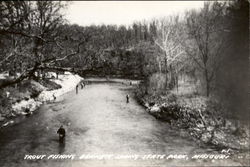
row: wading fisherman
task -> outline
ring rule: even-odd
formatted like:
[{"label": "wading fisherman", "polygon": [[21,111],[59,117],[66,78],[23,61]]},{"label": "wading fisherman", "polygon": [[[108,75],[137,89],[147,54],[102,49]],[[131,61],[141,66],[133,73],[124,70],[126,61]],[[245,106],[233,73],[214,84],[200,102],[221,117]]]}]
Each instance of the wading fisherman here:
[{"label": "wading fisherman", "polygon": [[78,83],[76,86],[76,94],[78,94]]},{"label": "wading fisherman", "polygon": [[127,103],[129,103],[129,95],[128,94],[126,95]]},{"label": "wading fisherman", "polygon": [[79,85],[81,85],[81,89],[83,89],[85,86],[84,82],[80,82],[82,83]]},{"label": "wading fisherman", "polygon": [[64,140],[66,133],[65,128],[64,130],[63,125],[61,125],[57,132],[58,135],[59,133],[59,142],[62,143],[64,142]]}]

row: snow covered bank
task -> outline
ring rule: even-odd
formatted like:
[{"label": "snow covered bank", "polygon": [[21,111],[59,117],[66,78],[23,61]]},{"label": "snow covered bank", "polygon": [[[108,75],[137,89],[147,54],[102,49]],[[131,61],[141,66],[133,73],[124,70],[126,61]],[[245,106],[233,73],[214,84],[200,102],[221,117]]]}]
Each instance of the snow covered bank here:
[{"label": "snow covered bank", "polygon": [[24,109],[29,109],[29,111],[33,112],[35,110],[43,103],[39,101],[35,101],[34,99],[28,99],[30,100],[25,101],[27,100],[24,100],[18,103],[15,103],[12,107],[12,108],[15,112],[15,113],[19,114],[23,114],[24,115],[28,113],[23,112],[26,110]]},{"label": "snow covered bank", "polygon": [[57,97],[62,95],[74,89],[75,89],[76,85],[84,78],[82,78],[78,75],[74,75],[70,73],[66,73],[65,75],[59,75],[58,79],[54,79],[50,80],[62,86],[62,88],[56,90],[48,91],[44,91],[39,95],[38,100],[43,102],[46,101],[53,100],[54,98],[53,96]]},{"label": "snow covered bank", "polygon": [[37,98],[33,99],[32,98],[28,100],[22,100],[21,102],[15,103],[12,107],[13,111],[18,114],[28,114],[24,112],[24,111],[28,109],[29,112],[31,112],[37,109],[42,103],[43,102],[51,100],[53,100],[55,96],[56,97],[60,96],[74,89],[75,89],[75,87],[83,78],[82,79],[79,75],[75,75],[71,73],[65,73],[64,75],[60,75],[59,74],[58,79],[51,79],[51,81],[56,83],[62,86],[60,89],[52,90],[50,91],[45,89],[45,90],[41,92]]}]

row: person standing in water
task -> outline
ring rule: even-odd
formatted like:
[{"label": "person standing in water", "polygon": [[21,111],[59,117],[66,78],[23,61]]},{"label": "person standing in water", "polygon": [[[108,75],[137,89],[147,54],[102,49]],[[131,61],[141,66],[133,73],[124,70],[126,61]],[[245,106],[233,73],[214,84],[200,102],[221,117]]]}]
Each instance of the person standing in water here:
[{"label": "person standing in water", "polygon": [[64,125],[61,125],[57,132],[58,135],[59,133],[59,142],[62,143],[63,143],[65,138],[66,132],[63,126]]},{"label": "person standing in water", "polygon": [[78,83],[76,86],[76,94],[78,94]]},{"label": "person standing in water", "polygon": [[129,103],[129,95],[128,94],[126,95],[127,103]]},{"label": "person standing in water", "polygon": [[85,83],[84,82],[81,82],[80,86],[81,84],[81,88],[82,90],[85,86]]}]

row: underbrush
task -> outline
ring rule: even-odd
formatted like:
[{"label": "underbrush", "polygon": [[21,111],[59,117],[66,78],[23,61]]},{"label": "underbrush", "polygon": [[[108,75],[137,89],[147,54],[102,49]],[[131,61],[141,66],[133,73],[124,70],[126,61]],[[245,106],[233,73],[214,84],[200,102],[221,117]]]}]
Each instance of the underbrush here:
[{"label": "underbrush", "polygon": [[175,90],[162,93],[154,93],[150,94],[146,92],[146,87],[142,84],[138,86],[136,92],[136,96],[139,103],[146,107],[148,112],[156,118],[160,120],[165,121],[171,124],[171,126],[174,126],[185,129],[193,136],[195,140],[198,140],[208,144],[211,144],[221,148],[230,148],[236,150],[249,150],[249,124],[243,124],[239,121],[234,119],[227,119],[223,114],[226,109],[220,101],[217,101],[215,97],[208,98],[189,91],[188,93],[180,93]]}]

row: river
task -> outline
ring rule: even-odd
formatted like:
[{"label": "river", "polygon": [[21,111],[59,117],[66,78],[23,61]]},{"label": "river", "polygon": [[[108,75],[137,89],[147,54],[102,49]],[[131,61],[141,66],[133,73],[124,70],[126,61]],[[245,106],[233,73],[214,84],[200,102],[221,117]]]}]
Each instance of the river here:
[{"label": "river", "polygon": [[[139,105],[133,97],[132,88],[134,87],[127,84],[117,83],[96,82],[86,86],[76,94],[74,90],[62,96],[52,103],[45,104],[34,114],[18,123],[0,130],[0,166],[12,167],[39,166],[140,166],[164,166],[168,165],[183,166],[187,165],[192,166],[211,165],[215,166],[220,165],[240,165],[228,159],[226,160],[197,160],[190,157],[182,159],[161,159],[153,158],[149,155],[155,154],[159,155],[182,154],[192,155],[197,154],[219,154],[219,152],[209,147],[196,142],[183,130],[179,130],[172,128],[167,123],[159,121],[147,113],[143,107]],[[65,144],[59,144],[56,132],[60,125],[64,125],[67,133]],[[88,155],[108,155],[113,156],[113,158],[100,160],[94,159],[80,159],[79,156]],[[48,159],[48,155],[74,155],[75,159]],[[25,155],[45,155],[45,158],[36,160],[24,159]],[[141,157],[149,156],[145,159],[121,158],[127,155],[138,155]],[[130,103],[126,103],[126,93],[131,95]],[[118,157],[121,159],[113,159]]]}]

